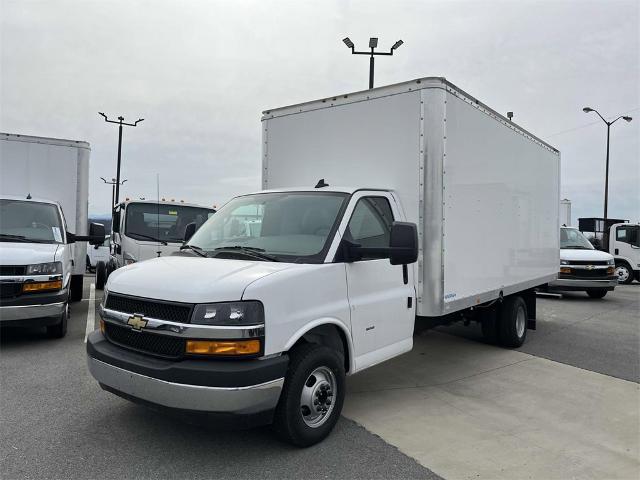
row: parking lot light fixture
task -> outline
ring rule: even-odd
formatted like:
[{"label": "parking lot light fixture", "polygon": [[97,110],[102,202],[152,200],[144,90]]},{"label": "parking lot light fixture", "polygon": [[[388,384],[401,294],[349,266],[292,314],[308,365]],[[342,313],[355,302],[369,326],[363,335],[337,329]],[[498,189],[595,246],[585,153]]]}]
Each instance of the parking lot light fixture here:
[{"label": "parking lot light fixture", "polygon": [[375,61],[374,56],[379,55],[392,56],[395,50],[401,46],[404,43],[401,39],[394,43],[389,52],[376,52],[375,50],[378,45],[378,37],[371,37],[369,41],[369,47],[370,51],[356,51],[354,44],[349,37],[346,37],[342,40],[347,47],[351,49],[351,54],[362,55],[366,55],[370,56],[369,81],[369,89],[372,89],[374,84],[374,71]]},{"label": "parking lot light fixture", "polygon": [[632,121],[632,117],[628,116],[619,116],[611,121],[607,121],[597,110],[590,107],[585,107],[582,109],[584,113],[588,113],[595,112],[600,118],[607,126],[606,160],[605,179],[604,206],[604,224],[607,225],[608,213],[608,182],[609,168],[610,146],[610,129],[613,124],[620,119],[624,119],[627,123]]}]

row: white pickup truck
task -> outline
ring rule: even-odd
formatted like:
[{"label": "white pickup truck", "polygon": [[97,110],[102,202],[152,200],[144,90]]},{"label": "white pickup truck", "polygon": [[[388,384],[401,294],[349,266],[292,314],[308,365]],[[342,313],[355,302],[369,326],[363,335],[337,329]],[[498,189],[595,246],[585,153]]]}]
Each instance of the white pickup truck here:
[{"label": "white pickup truck", "polygon": [[411,350],[416,322],[480,321],[486,335],[506,347],[519,347],[526,339],[527,327],[535,328],[536,305],[535,288],[556,278],[559,261],[559,152],[442,78],[427,78],[263,112],[263,191],[233,198],[198,230],[177,255],[158,258],[120,268],[109,277],[100,311],[100,329],[88,336],[88,369],[104,390],[147,405],[241,421],[246,425],[272,422],[278,437],[302,447],[326,438],[340,415],[345,395],[345,377]]}]

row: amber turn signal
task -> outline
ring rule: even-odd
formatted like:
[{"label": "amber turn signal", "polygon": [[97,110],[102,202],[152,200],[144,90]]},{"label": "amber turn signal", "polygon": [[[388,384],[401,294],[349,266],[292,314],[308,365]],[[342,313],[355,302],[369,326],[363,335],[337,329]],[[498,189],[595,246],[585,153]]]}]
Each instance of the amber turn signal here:
[{"label": "amber turn signal", "polygon": [[565,267],[561,267],[560,269],[560,273],[563,274],[570,274],[571,272],[571,268]]},{"label": "amber turn signal", "polygon": [[23,284],[23,292],[38,292],[54,290],[58,290],[62,289],[62,280],[61,279],[57,280],[44,282],[29,282]]},{"label": "amber turn signal", "polygon": [[615,268],[613,267],[608,267],[607,270],[607,275],[613,275],[615,272]]},{"label": "amber turn signal", "polygon": [[103,335],[105,332],[105,324],[104,320],[100,319],[100,330]]},{"label": "amber turn signal", "polygon": [[260,352],[260,340],[252,339],[253,340],[230,341],[216,341],[194,340],[188,340],[186,343],[186,353],[202,355],[245,355],[256,354]]}]

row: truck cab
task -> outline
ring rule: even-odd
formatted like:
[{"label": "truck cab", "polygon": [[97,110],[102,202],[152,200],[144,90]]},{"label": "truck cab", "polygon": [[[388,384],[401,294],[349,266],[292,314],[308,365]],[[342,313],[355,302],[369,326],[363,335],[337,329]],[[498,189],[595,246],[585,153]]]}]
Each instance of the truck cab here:
[{"label": "truck cab", "polygon": [[214,209],[198,205],[172,201],[128,200],[116,206],[114,210],[109,259],[106,264],[97,263],[96,267],[96,288],[101,289],[109,275],[118,268],[148,259],[170,254],[178,250],[184,241],[185,231],[189,224],[194,224],[197,230],[209,217],[215,213]]},{"label": "truck cab", "polygon": [[[74,242],[90,238],[77,236],[67,231],[67,225],[61,206],[55,201],[28,197],[2,196],[0,200],[0,325],[5,326],[46,326],[48,336],[56,338],[63,337],[66,333],[69,310],[70,293],[74,262]],[[98,224],[91,224],[90,230],[91,242],[97,242],[100,235],[104,239],[104,228]]]},{"label": "truck cab", "polygon": [[616,271],[619,283],[624,284],[628,284],[635,280],[640,282],[640,224],[620,223],[616,223],[609,228],[609,251],[613,256],[615,261]]}]

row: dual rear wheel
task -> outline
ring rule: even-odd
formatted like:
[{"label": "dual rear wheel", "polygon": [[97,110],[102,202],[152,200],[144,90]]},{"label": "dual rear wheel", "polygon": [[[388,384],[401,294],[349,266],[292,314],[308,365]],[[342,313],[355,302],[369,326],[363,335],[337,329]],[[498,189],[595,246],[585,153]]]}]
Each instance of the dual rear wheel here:
[{"label": "dual rear wheel", "polygon": [[481,318],[482,332],[485,339],[491,343],[496,343],[502,346],[510,348],[518,348],[525,342],[527,333],[528,314],[526,303],[522,297],[518,296],[510,296],[505,298],[499,308],[491,308],[481,313]]}]

